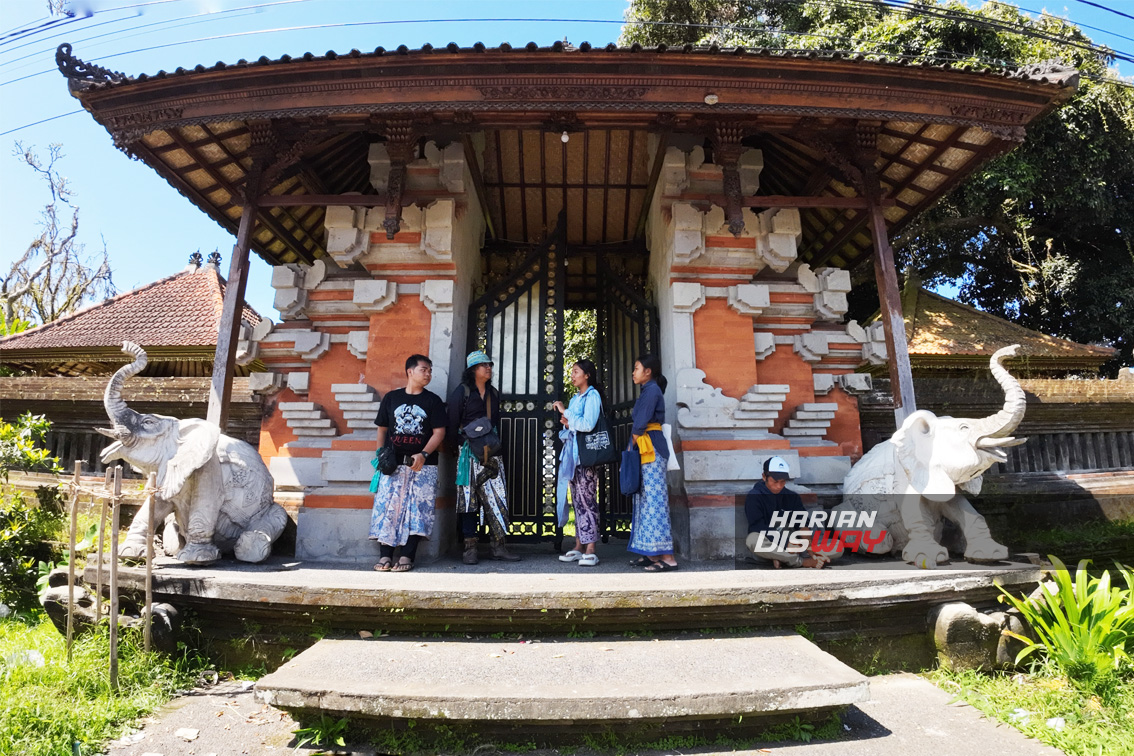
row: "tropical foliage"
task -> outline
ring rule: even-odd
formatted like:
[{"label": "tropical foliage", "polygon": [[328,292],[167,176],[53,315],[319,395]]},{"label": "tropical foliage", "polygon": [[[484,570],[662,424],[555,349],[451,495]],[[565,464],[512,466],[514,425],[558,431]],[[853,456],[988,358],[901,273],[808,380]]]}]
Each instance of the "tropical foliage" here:
[{"label": "tropical foliage", "polygon": [[1119,673],[1131,667],[1127,646],[1134,638],[1134,570],[1119,566],[1117,570],[1126,584],[1125,588],[1112,585],[1109,570],[1092,577],[1088,571],[1089,560],[1080,561],[1074,578],[1058,558],[1050,557],[1054,567],[1050,580],[1042,583],[1037,597],[1017,597],[1002,589],[1002,599],[1019,611],[1031,628],[1036,639],[1016,636],[1027,644],[1017,655],[1017,663],[1037,652],[1041,653],[1070,679],[1091,690],[1108,687]]},{"label": "tropical foliage", "polygon": [[[897,57],[933,63],[945,62],[999,68],[1056,62],[1077,68],[1083,75],[1078,92],[1062,107],[1032,125],[1022,146],[990,163],[931,210],[903,228],[893,241],[900,266],[911,266],[928,285],[955,283],[963,301],[1031,328],[1084,343],[1101,343],[1119,348],[1119,355],[1103,369],[1111,375],[1134,358],[1134,159],[1134,88],[1108,71],[1109,53],[1096,47],[1077,27],[1046,13],[1035,19],[1004,3],[990,2],[975,11],[957,0],[928,0],[909,6],[823,0],[632,0],[621,40],[623,44],[712,44],[857,51],[871,57]],[[877,298],[863,295],[855,300],[876,307]],[[851,317],[869,316],[869,311],[851,313]]]}]

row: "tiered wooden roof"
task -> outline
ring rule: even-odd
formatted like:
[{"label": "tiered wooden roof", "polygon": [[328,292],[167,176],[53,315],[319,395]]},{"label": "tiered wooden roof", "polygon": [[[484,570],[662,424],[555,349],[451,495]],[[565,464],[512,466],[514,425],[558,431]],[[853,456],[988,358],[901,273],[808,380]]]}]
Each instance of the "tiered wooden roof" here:
[{"label": "tiered wooden roof", "polygon": [[[955,370],[987,370],[989,357],[999,348],[1012,344],[1021,344],[1018,356],[1009,361],[1015,371],[1031,375],[1056,375],[1082,371],[1093,372],[1117,353],[1115,348],[1081,344],[1038,332],[924,289],[916,276],[908,275],[902,294],[902,307],[912,369],[918,374]],[[875,367],[876,372],[884,372],[885,367]]]},{"label": "tiered wooden roof", "polygon": [[[213,264],[197,268],[192,265],[182,272],[104,301],[57,320],[0,340],[0,364],[44,376],[106,375],[112,373],[128,359],[121,352],[123,340],[129,340],[144,346],[150,362],[142,375],[159,376],[201,377],[211,375],[226,283]],[[242,320],[254,326],[262,317],[245,303]]]},{"label": "tiered wooden roof", "polygon": [[[269,58],[129,77],[84,64],[64,44],[57,57],[75,95],[122,149],[149,165],[222,226],[236,232],[244,200],[242,192],[257,149],[276,158],[267,171],[251,247],[270,263],[311,262],[325,254],[322,226],[326,197],[357,191],[370,206],[384,202],[370,185],[366,151],[376,141],[463,143],[492,237],[522,244],[539,240],[566,205],[570,244],[605,244],[642,238],[646,211],[661,165],[650,157],[650,143],[719,145],[727,143],[763,148],[765,164],[759,195],[743,203],[758,208],[787,204],[804,207],[801,258],[816,265],[850,266],[872,254],[860,177],[863,165],[878,173],[887,202],[885,214],[891,233],[934,202],[984,162],[1022,140],[1026,125],[1071,94],[1078,76],[1070,70],[983,71],[832,54],[708,48],[596,48],[558,43],[549,47],[445,47]],[[400,202],[433,201],[416,195],[410,187]]]}]

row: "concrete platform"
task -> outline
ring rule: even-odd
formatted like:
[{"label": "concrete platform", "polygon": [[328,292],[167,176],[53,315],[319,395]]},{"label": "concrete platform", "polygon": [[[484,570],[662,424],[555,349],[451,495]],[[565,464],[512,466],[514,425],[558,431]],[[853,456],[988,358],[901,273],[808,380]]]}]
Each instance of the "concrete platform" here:
[{"label": "concrete platform", "polygon": [[584,724],[674,726],[775,717],[823,718],[832,711],[870,699],[867,679],[798,635],[762,634],[749,637],[659,640],[619,639],[519,641],[461,639],[433,641],[415,639],[323,640],[256,683],[257,699],[288,711],[380,720],[383,726],[422,720],[458,724],[538,730]]},{"label": "concrete platform", "polygon": [[[378,573],[371,570],[274,558],[257,566],[228,561],[208,568],[192,568],[163,557],[154,573],[154,599],[194,609],[206,625],[234,625],[245,619],[263,626],[310,629],[314,621],[327,628],[350,630],[566,633],[572,630],[697,630],[708,627],[792,627],[801,622],[828,638],[923,633],[931,606],[959,600],[978,606],[994,606],[999,584],[1029,592],[1042,575],[1035,565],[1006,563],[992,568],[960,563],[925,572],[893,560],[845,561],[825,570],[734,569],[731,563],[683,563],[679,572],[652,574],[628,566],[628,554],[615,545],[600,545],[601,564],[591,569],[563,562],[545,551],[517,549],[525,561],[512,564],[489,562],[470,568],[448,558],[406,573]],[[122,589],[142,591],[146,580],[142,567],[121,567],[118,574]],[[87,567],[86,582],[94,584],[94,569]]]}]

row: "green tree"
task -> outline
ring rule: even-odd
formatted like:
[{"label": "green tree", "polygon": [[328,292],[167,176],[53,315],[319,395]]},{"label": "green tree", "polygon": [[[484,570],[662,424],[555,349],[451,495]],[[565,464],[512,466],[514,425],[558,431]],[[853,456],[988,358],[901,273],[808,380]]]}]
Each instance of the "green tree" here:
[{"label": "green tree", "polygon": [[927,62],[958,62],[997,67],[1016,67],[1053,61],[1078,68],[1084,74],[1078,92],[1065,105],[1030,126],[1025,144],[991,162],[931,209],[908,224],[893,240],[899,266],[910,266],[930,285],[956,282],[963,301],[1031,328],[1076,341],[1117,346],[1120,354],[1103,368],[1109,374],[1134,360],[1134,151],[1134,89],[1108,71],[1111,52],[1096,46],[1074,25],[1047,14],[1035,19],[1004,3],[988,3],[977,11],[955,1],[928,0],[911,9],[864,2],[819,0],[632,0],[620,40],[624,44],[706,44],[852,50],[874,57],[900,56]]}]

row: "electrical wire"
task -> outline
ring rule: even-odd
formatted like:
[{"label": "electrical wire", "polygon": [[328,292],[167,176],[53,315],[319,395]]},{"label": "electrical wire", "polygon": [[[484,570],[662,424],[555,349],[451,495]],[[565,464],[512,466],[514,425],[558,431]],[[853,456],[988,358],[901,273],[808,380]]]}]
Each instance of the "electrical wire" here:
[{"label": "electrical wire", "polygon": [[1089,0],[1076,0],[1080,3],[1107,11],[1126,18],[1134,20],[1134,15],[1130,15],[1098,3],[1092,2]]},{"label": "electrical wire", "polygon": [[86,111],[82,109],[77,110],[51,117],[38,121],[11,129],[0,133],[0,137],[20,131],[27,128],[81,113]]}]

